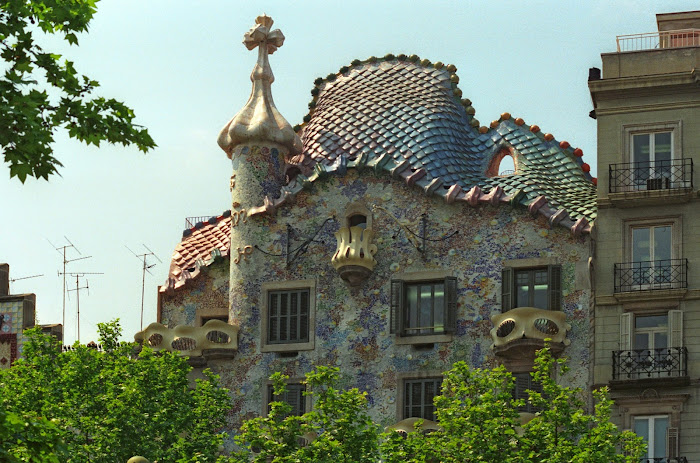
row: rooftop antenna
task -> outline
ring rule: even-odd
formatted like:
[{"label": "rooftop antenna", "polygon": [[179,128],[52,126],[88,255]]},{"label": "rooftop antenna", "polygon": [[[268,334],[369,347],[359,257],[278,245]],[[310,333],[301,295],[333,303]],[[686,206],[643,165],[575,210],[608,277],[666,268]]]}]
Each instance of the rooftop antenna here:
[{"label": "rooftop antenna", "polygon": [[89,283],[87,279],[85,281],[87,285],[80,287],[79,280],[86,275],[100,275],[104,272],[73,272],[68,274],[76,279],[76,285],[75,289],[71,289],[67,291],[76,291],[77,307],[77,339],[80,343],[80,297],[79,299],[80,290],[87,289],[89,294]]},{"label": "rooftop antenna", "polygon": [[[90,258],[93,256],[83,256],[74,244],[64,235],[65,240],[70,244],[62,246],[55,246],[51,241],[47,239],[50,245],[55,249],[62,255],[63,263],[63,272],[58,272],[58,276],[63,275],[62,305],[62,319],[63,327],[65,327],[65,319],[66,297],[67,292],[66,279],[66,264],[76,261]],[[72,259],[67,259],[66,250],[69,248],[73,248],[81,257],[76,258]]]},{"label": "rooftop antenna", "polygon": [[153,267],[157,264],[148,264],[147,257],[152,256],[156,258],[161,264],[162,262],[153,251],[144,244],[141,245],[149,252],[141,254],[138,254],[125,245],[126,248],[136,257],[140,260],[142,260],[142,290],[141,311],[140,330],[143,331],[144,300],[145,292],[145,276],[146,272],[152,275],[149,269]]},{"label": "rooftop antenna", "polygon": [[[10,279],[9,282],[11,283],[15,283],[13,282],[17,281],[34,278],[44,276],[44,274],[38,274],[40,275],[35,275],[17,278]],[[10,291],[10,294],[12,294],[12,291]]]}]

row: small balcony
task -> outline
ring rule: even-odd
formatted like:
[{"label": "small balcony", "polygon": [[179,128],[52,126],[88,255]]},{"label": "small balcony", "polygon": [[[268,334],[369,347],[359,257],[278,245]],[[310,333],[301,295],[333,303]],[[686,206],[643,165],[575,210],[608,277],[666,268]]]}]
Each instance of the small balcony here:
[{"label": "small balcony", "polygon": [[210,320],[200,327],[196,327],[184,325],[179,325],[172,329],[158,323],[152,323],[144,330],[135,335],[135,341],[142,344],[146,343],[155,351],[178,351],[181,355],[189,357],[189,362],[194,366],[204,366],[209,360],[233,358],[237,350],[238,342],[238,327],[219,320]]},{"label": "small balcony", "polygon": [[677,348],[645,349],[640,350],[612,351],[612,368],[613,378],[609,385],[614,389],[628,389],[658,387],[682,387],[690,384],[690,379],[687,370],[687,361],[688,351],[685,347]]},{"label": "small balcony", "polygon": [[533,360],[535,351],[543,347],[545,339],[549,339],[552,350],[556,353],[560,352],[571,343],[566,335],[572,326],[566,322],[566,317],[563,312],[546,310],[532,307],[521,307],[499,314],[493,315],[491,319],[494,326],[490,332],[493,342],[493,348],[496,355],[513,361],[522,360]]},{"label": "small balcony", "polygon": [[678,290],[687,288],[688,259],[668,259],[664,260],[620,263],[614,264],[614,293],[662,290]]},{"label": "small balcony", "polygon": [[692,190],[693,186],[693,161],[690,157],[665,161],[653,161],[613,164],[609,165],[609,193],[630,193],[659,191],[670,194]]},{"label": "small balcony", "polygon": [[636,51],[675,48],[684,47],[696,47],[700,46],[700,29],[679,29],[681,30],[662,31],[647,33],[641,33],[616,36],[617,53]]},{"label": "small balcony", "polygon": [[370,275],[377,263],[374,257],[377,251],[377,246],[373,243],[374,231],[370,229],[358,226],[340,228],[335,234],[337,241],[337,248],[332,260],[332,264],[339,274],[341,278],[351,286],[358,286]]}]

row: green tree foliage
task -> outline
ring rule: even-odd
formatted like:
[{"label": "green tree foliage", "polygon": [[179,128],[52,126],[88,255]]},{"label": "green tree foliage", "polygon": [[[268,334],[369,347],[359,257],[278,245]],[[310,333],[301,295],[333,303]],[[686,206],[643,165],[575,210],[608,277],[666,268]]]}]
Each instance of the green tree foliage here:
[{"label": "green tree foliage", "polygon": [[[59,461],[101,463],[125,462],[136,454],[161,462],[216,462],[223,439],[221,432],[230,403],[226,390],[219,387],[215,376],[205,370],[205,378],[191,385],[187,376],[190,368],[185,360],[175,353],[154,353],[147,346],[136,356],[133,344],[116,342],[121,333],[118,322],[99,325],[103,350],[75,344],[72,351],[62,353],[54,338],[43,335],[37,329],[29,331],[29,340],[24,346],[23,359],[18,360],[12,368],[0,372],[0,409],[7,411],[14,422],[20,417],[44,417],[37,424],[50,426],[44,435],[50,438],[46,443],[27,440],[29,452],[35,447],[40,450],[55,442],[53,438],[57,429],[70,457]],[[54,461],[36,459],[20,461]]]},{"label": "green tree foliage", "polygon": [[52,145],[55,131],[60,128],[66,129],[70,136],[88,144],[98,145],[103,141],[127,145],[134,144],[144,152],[156,146],[146,130],[134,124],[134,112],[123,103],[113,99],[92,96],[92,92],[99,86],[98,82],[78,73],[73,62],[63,59],[60,55],[46,51],[35,41],[35,35],[58,34],[71,45],[78,45],[77,33],[87,32],[89,23],[96,11],[97,0],[0,0],[0,55],[4,72],[0,78],[0,150],[10,167],[10,175],[24,182],[27,176],[47,179],[62,165],[53,155]]},{"label": "green tree foliage", "polygon": [[[425,433],[418,430],[407,435],[392,431],[382,433],[368,420],[366,396],[356,389],[337,391],[338,369],[321,367],[307,376],[308,395],[314,398],[313,411],[300,416],[288,416],[292,407],[282,402],[273,402],[269,416],[256,418],[245,422],[236,441],[247,449],[238,454],[239,461],[269,462],[350,462],[367,463],[381,461],[388,463],[421,462],[468,463],[485,462],[514,463],[638,463],[644,448],[642,439],[628,431],[621,432],[610,421],[611,402],[604,390],[595,393],[596,404],[592,414],[587,411],[583,390],[562,386],[556,379],[566,372],[566,361],[554,359],[547,347],[537,354],[534,378],[542,383],[543,394],[530,391],[529,401],[541,409],[531,421],[521,427],[518,407],[524,405],[524,400],[513,398],[514,378],[502,367],[491,370],[471,369],[461,361],[445,374],[441,395],[435,398],[437,420],[441,430]],[[277,395],[284,391],[284,376],[276,374],[272,377]],[[301,444],[300,436],[318,436],[305,446]]]},{"label": "green tree foliage", "polygon": [[[244,423],[236,439],[239,444],[247,449],[237,455],[238,461],[246,461],[278,463],[306,462],[327,463],[378,462],[379,429],[368,416],[366,395],[357,389],[339,390],[339,369],[320,366],[306,376],[307,398],[313,398],[314,409],[301,416],[290,416],[291,406],[283,402],[272,401],[269,416],[251,419]],[[276,373],[272,378],[275,394],[282,394],[285,389],[286,376]]]},{"label": "green tree foliage", "polygon": [[67,451],[60,436],[60,431],[54,422],[27,414],[21,415],[0,409],[0,461],[7,463],[29,462],[34,463],[59,463],[64,461],[68,458]]}]

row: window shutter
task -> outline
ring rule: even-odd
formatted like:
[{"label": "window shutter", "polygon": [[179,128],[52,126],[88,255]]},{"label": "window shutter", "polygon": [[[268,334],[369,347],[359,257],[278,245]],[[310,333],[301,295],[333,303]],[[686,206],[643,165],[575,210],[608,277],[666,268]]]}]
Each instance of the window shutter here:
[{"label": "window shutter", "polygon": [[445,333],[454,333],[456,328],[457,304],[457,281],[456,277],[446,277],[444,283],[446,293],[445,302],[445,309],[446,311],[444,319],[446,320],[445,329]]},{"label": "window shutter", "polygon": [[680,310],[669,310],[668,315],[668,327],[669,331],[668,335],[669,343],[669,347],[682,347],[683,327],[683,312]]},{"label": "window shutter", "polygon": [[667,446],[667,453],[668,458],[677,458],[679,454],[679,429],[675,427],[668,427],[666,432]]},{"label": "window shutter", "polygon": [[631,341],[631,337],[633,318],[633,313],[624,313],[620,315],[620,350],[625,351],[630,351],[632,348]]},{"label": "window shutter", "polygon": [[295,416],[301,415],[300,392],[298,387],[294,385],[290,386],[288,384],[288,389],[285,393],[284,401],[291,406],[291,410],[290,415]]},{"label": "window shutter", "polygon": [[504,267],[502,270],[502,279],[501,298],[502,312],[506,312],[514,308],[512,295],[513,289],[513,269],[509,267]]},{"label": "window shutter", "polygon": [[404,286],[404,282],[401,280],[391,280],[391,291],[390,324],[390,333],[401,335],[402,329],[402,322],[401,324],[402,315]]},{"label": "window shutter", "polygon": [[549,310],[555,310],[559,311],[562,310],[561,287],[562,286],[561,281],[562,278],[561,265],[548,265],[548,299],[549,303],[548,306]]}]

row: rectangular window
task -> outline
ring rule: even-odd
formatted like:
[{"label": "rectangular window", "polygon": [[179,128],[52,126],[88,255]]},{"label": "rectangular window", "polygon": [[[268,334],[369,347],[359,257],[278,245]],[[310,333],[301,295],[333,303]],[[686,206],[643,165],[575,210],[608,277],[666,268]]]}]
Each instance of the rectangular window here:
[{"label": "rectangular window", "polygon": [[632,228],[632,261],[634,265],[632,278],[634,285],[649,285],[653,287],[668,285],[672,284],[672,234],[671,225],[658,225],[656,226],[641,226]]},{"label": "rectangular window", "polygon": [[289,290],[269,291],[267,311],[268,316],[267,333],[267,342],[271,344],[298,343],[309,342],[309,289],[299,289],[297,290]]},{"label": "rectangular window", "polygon": [[525,269],[504,268],[502,274],[502,308],[504,312],[519,307],[534,307],[546,310],[561,310],[561,265],[550,265],[545,267]]},{"label": "rectangular window", "polygon": [[665,132],[643,133],[633,134],[631,142],[632,146],[632,160],[634,167],[634,190],[655,190],[671,188],[673,167],[672,166],[673,153],[672,146],[672,131],[663,131]]},{"label": "rectangular window", "polygon": [[642,437],[647,445],[646,459],[653,459],[657,458],[662,459],[667,457],[667,434],[669,427],[669,419],[668,415],[656,415],[652,416],[642,416],[634,418],[634,431],[638,436]]},{"label": "rectangular window", "polygon": [[519,412],[535,413],[541,410],[533,406],[529,401],[529,395],[528,390],[531,390],[535,392],[542,393],[542,385],[533,379],[530,372],[524,373],[512,373],[515,380],[513,392],[513,399],[524,399],[524,405],[518,408]]},{"label": "rectangular window", "polygon": [[404,380],[403,411],[403,419],[414,417],[434,421],[436,421],[434,400],[435,396],[439,394],[442,382],[442,378],[427,378],[425,379],[410,379]]},{"label": "rectangular window", "polygon": [[456,315],[456,277],[447,277],[439,280],[427,281],[415,281],[392,280],[391,294],[391,331],[396,333],[400,336],[414,336],[453,333]]},{"label": "rectangular window", "polygon": [[267,386],[267,401],[268,405],[267,410],[269,414],[270,410],[270,403],[274,401],[285,402],[291,406],[290,416],[300,416],[304,414],[306,410],[306,396],[304,395],[305,387],[302,383],[290,383],[286,385],[286,390],[282,396],[274,396],[274,388],[271,384]]}]

